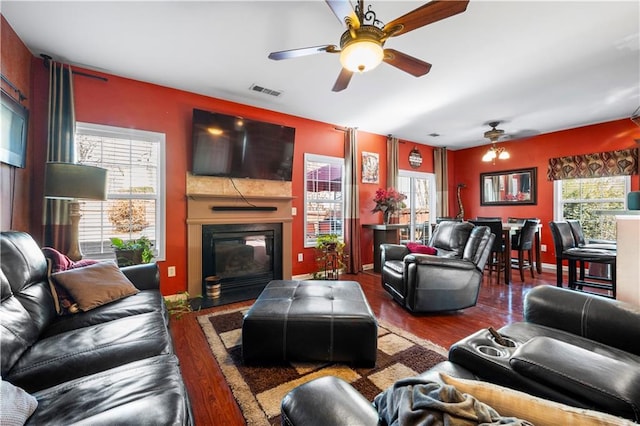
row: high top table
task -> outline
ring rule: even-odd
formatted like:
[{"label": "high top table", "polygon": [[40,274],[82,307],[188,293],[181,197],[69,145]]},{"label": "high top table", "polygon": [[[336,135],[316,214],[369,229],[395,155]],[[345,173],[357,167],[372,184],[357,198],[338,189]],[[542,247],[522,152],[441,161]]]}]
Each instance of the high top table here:
[{"label": "high top table", "polygon": [[380,273],[381,271],[380,245],[384,243],[398,244],[400,243],[399,230],[409,228],[409,224],[363,224],[362,227],[373,230],[373,241],[374,263],[374,272]]}]

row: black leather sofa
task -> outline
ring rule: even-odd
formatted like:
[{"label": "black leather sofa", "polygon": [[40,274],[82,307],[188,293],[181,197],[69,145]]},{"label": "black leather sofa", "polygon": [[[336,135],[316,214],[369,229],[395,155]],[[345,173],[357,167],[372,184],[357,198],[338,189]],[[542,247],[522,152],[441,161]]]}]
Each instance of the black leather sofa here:
[{"label": "black leather sofa", "polygon": [[2,380],[21,388],[36,398],[38,405],[26,424],[123,424],[184,425],[193,424],[190,405],[169,331],[169,318],[159,287],[159,276],[156,264],[138,265],[121,269],[140,292],[84,312],[61,316],[56,311],[47,275],[47,260],[35,241],[26,233],[9,231],[0,233],[1,251],[0,355]]},{"label": "black leather sofa", "polygon": [[[440,381],[439,372],[444,372],[451,376],[493,383],[552,401],[614,415],[624,424],[640,421],[640,307],[572,290],[548,286],[541,286],[533,289],[525,296],[524,321],[510,324],[498,330],[498,339],[487,330],[481,330],[450,347],[448,360],[423,373],[420,377],[429,380]],[[377,425],[379,420],[376,408],[347,383],[335,377],[325,377],[302,385],[291,391],[282,401],[283,425]]]}]

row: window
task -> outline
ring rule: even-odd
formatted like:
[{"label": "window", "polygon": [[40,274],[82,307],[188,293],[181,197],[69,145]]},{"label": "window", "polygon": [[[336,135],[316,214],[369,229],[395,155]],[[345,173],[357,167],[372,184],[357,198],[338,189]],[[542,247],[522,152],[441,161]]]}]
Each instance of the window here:
[{"label": "window", "polygon": [[404,206],[400,211],[399,223],[404,224],[410,224],[409,230],[401,230],[401,241],[429,241],[431,227],[429,223],[435,223],[435,215],[430,215],[430,212],[435,211],[435,174],[400,170],[397,181],[398,191],[406,195],[407,199],[404,202]]},{"label": "window", "polygon": [[165,135],[159,133],[85,123],[76,123],[76,155],[78,163],[92,165],[108,169],[108,201],[85,201],[81,203],[81,218],[79,228],[79,240],[81,249],[86,257],[99,258],[111,258],[113,251],[109,238],[117,237],[127,240],[147,236],[154,245],[154,254],[157,260],[164,260],[164,227],[165,203],[164,199],[165,165]]},{"label": "window", "polygon": [[314,247],[318,236],[324,234],[337,234],[341,241],[343,237],[343,178],[344,160],[340,158],[310,154],[305,154],[305,219],[304,223],[305,229],[305,247]]},{"label": "window", "polygon": [[630,189],[630,176],[610,176],[608,177],[558,180],[554,181],[554,204],[555,212],[554,217],[558,220],[575,219],[580,221],[587,239],[595,239],[616,240],[616,224],[614,215],[599,214],[607,210],[622,210],[626,208],[626,195]]}]

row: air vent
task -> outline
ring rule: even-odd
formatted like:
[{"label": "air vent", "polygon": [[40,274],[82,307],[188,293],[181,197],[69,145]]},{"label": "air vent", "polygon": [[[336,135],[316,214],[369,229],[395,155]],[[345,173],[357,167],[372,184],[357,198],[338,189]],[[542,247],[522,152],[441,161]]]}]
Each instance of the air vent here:
[{"label": "air vent", "polygon": [[254,84],[250,87],[250,90],[262,93],[268,95],[276,97],[278,97],[284,92],[270,89]]}]

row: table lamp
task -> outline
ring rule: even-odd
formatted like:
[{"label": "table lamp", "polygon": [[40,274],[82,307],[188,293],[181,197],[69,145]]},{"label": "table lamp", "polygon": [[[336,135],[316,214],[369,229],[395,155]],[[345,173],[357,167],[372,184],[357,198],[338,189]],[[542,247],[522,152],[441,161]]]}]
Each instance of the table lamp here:
[{"label": "table lamp", "polygon": [[75,261],[82,259],[82,255],[79,245],[79,223],[81,216],[79,199],[107,200],[107,169],[87,165],[59,162],[46,162],[45,167],[45,189],[44,194],[46,198],[70,200],[69,205],[69,212],[71,223],[70,249],[66,256]]}]

